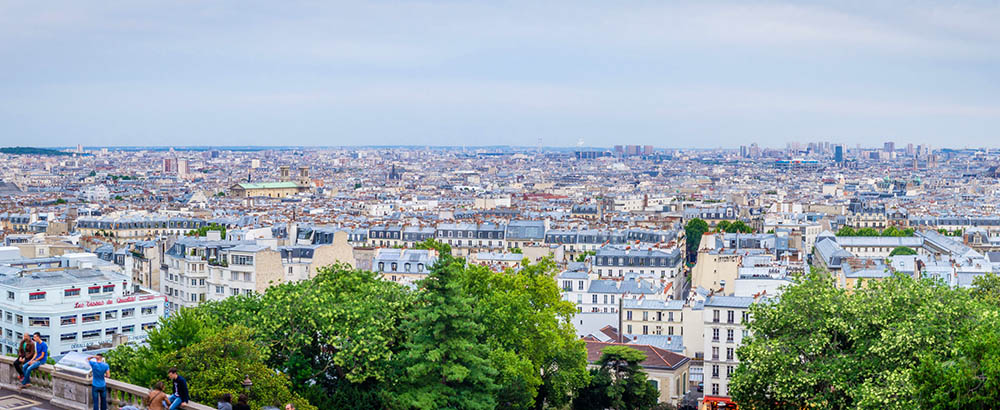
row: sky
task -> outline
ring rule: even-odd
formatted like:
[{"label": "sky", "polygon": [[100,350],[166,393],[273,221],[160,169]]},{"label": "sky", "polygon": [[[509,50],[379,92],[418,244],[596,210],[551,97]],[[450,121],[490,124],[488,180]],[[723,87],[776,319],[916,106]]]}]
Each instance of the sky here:
[{"label": "sky", "polygon": [[124,1],[0,0],[0,146],[363,145],[524,145],[605,147],[617,144],[647,144],[659,147],[733,147],[755,142],[765,147],[816,141],[876,146],[888,141],[946,147],[999,147],[1000,137],[1000,2],[849,1],[523,1]]}]

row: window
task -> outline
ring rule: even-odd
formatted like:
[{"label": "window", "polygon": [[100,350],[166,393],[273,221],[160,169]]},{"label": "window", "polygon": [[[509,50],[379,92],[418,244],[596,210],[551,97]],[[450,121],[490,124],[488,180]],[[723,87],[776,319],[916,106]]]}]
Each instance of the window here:
[{"label": "window", "polygon": [[711,377],[714,378],[718,378],[719,376],[719,365],[712,365],[712,373]]},{"label": "window", "polygon": [[253,265],[253,261],[254,257],[246,255],[231,255],[232,262],[231,263],[235,265]]},{"label": "window", "polygon": [[719,360],[719,348],[717,347],[712,347],[712,360]]},{"label": "window", "polygon": [[580,280],[579,282],[578,280],[578,290],[583,290],[584,288],[584,281]]},{"label": "window", "polygon": [[156,314],[157,310],[157,306],[146,306],[148,307],[143,307],[141,308],[141,312],[143,315],[147,315]]},{"label": "window", "polygon": [[732,343],[734,340],[734,329],[727,329],[727,341],[728,343]]},{"label": "window", "polygon": [[668,321],[672,322],[674,321],[674,317],[673,313],[675,312],[668,312]]},{"label": "window", "polygon": [[127,326],[123,326],[121,329],[123,334],[132,333],[134,332],[134,325],[129,325]]},{"label": "window", "polygon": [[10,300],[14,300],[15,298],[15,293],[12,291],[8,291],[7,294],[7,298]]},{"label": "window", "polygon": [[29,317],[28,322],[29,326],[44,327],[49,327],[49,317]]},{"label": "window", "polygon": [[632,320],[632,311],[630,310],[626,312],[627,321],[628,320]]},{"label": "window", "polygon": [[713,336],[712,339],[713,342],[718,342],[719,340],[719,336],[720,332],[719,328],[713,328],[712,331]]},{"label": "window", "polygon": [[18,314],[17,313],[15,323],[20,324],[18,325],[23,324],[23,322],[24,320],[22,315]]},{"label": "window", "polygon": [[627,325],[627,327],[626,325],[627,329],[626,333],[628,334],[631,334],[632,332],[632,325]]},{"label": "window", "polygon": [[648,321],[648,311],[643,311],[643,319],[641,320],[645,321]]},{"label": "window", "polygon": [[726,360],[728,360],[729,361],[734,360],[734,349],[732,348],[727,348],[726,355]]},{"label": "window", "polygon": [[232,288],[231,291],[231,295],[234,296],[238,296],[239,294],[239,289],[237,288]]},{"label": "window", "polygon": [[114,292],[115,288],[115,285],[104,285],[103,288],[103,292],[105,293],[109,293]]},{"label": "window", "polygon": [[60,325],[62,326],[75,325],[77,322],[77,317],[76,315],[72,315],[70,316],[62,316],[61,318]]},{"label": "window", "polygon": [[223,294],[224,292],[224,287],[222,286],[218,286],[218,284],[215,288],[217,294]]},{"label": "window", "polygon": [[720,320],[720,311],[718,310],[714,310],[713,313],[713,322],[718,323]]},{"label": "window", "polygon": [[239,273],[237,272],[231,272],[231,280],[235,281],[239,280]]},{"label": "window", "polygon": [[735,323],[735,311],[729,310],[727,313],[727,322],[730,323]]},{"label": "window", "polygon": [[592,302],[593,304],[597,304],[598,302],[598,295],[594,294],[596,295],[592,295]]},{"label": "window", "polygon": [[145,323],[141,325],[141,329],[144,331],[147,331],[152,329],[156,327],[156,322],[151,322],[149,323]]},{"label": "window", "polygon": [[64,297],[70,297],[79,296],[80,294],[81,289],[79,288],[74,288],[72,289],[65,289],[64,292]]},{"label": "window", "polygon": [[713,383],[712,386],[712,394],[714,395],[718,395],[719,393],[719,384],[717,383]]},{"label": "window", "polygon": [[90,323],[100,321],[101,314],[100,312],[97,312],[93,313],[87,313],[82,315],[82,323]]},{"label": "window", "polygon": [[77,337],[77,333],[72,333],[60,334],[60,341],[65,342],[75,341]]},{"label": "window", "polygon": [[83,339],[89,339],[93,338],[100,337],[101,333],[101,329],[94,329],[96,330],[91,330],[82,332],[82,335]]},{"label": "window", "polygon": [[92,287],[88,287],[88,294],[90,295],[99,294],[101,289],[101,287],[99,286],[90,286]]},{"label": "window", "polygon": [[130,308],[126,309],[122,309],[121,312],[122,313],[121,317],[124,318],[134,317],[135,313],[135,309],[133,308]]},{"label": "window", "polygon": [[46,292],[31,292],[33,293],[29,293],[29,301],[38,301],[45,300],[45,298]]},{"label": "window", "polygon": [[726,367],[726,376],[727,378],[730,377],[734,370],[734,366],[730,365]]},{"label": "window", "polygon": [[117,334],[118,329],[117,327],[113,327],[111,328],[107,328],[105,331],[105,335],[109,335],[107,336],[114,335],[116,332]]},{"label": "window", "polygon": [[643,325],[643,335],[647,335],[648,333],[648,327],[647,325]]}]

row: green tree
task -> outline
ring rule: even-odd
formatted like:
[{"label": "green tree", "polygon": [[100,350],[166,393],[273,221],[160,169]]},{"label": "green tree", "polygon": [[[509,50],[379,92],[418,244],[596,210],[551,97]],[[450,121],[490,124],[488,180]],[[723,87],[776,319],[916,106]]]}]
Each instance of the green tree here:
[{"label": "green tree", "polygon": [[242,382],[248,374],[254,384],[250,401],[257,407],[288,402],[296,403],[299,409],[316,409],[307,402],[292,392],[288,378],[268,368],[264,359],[265,350],[251,329],[240,325],[224,326],[206,319],[206,315],[198,308],[180,310],[168,318],[162,318],[158,327],[149,331],[148,344],[143,346],[122,345],[106,353],[107,361],[114,369],[116,379],[141,386],[149,386],[158,380],[163,380],[169,367],[178,367],[189,381],[193,401],[201,403],[213,403],[221,393],[235,394],[243,390]]},{"label": "green tree", "polygon": [[401,373],[393,395],[393,406],[406,409],[436,409],[441,408],[464,409],[493,409],[496,405],[495,393],[498,387],[494,381],[497,372],[490,364],[488,347],[478,342],[484,327],[476,322],[477,314],[474,310],[473,299],[464,294],[461,281],[464,267],[464,260],[449,258],[433,266],[430,276],[418,283],[422,289],[409,319],[404,325],[404,331],[410,336],[398,361]]},{"label": "green tree", "polygon": [[919,384],[912,376],[922,357],[945,357],[955,339],[967,334],[977,313],[976,304],[966,291],[952,289],[929,280],[918,280],[899,274],[883,280],[870,282],[865,287],[848,290],[836,288],[832,279],[815,274],[786,289],[779,300],[755,304],[750,309],[752,320],[747,327],[751,334],[737,351],[740,363],[730,382],[730,393],[741,407],[790,409],[811,408],[844,409],[922,408],[917,396]]},{"label": "green tree", "polygon": [[251,405],[255,408],[266,406],[282,407],[286,403],[294,403],[297,409],[317,409],[305,400],[293,393],[290,388],[291,384],[287,375],[274,372],[265,365],[262,348],[250,329],[239,325],[227,327],[199,342],[182,349],[175,365],[189,381],[190,393],[193,401],[201,403],[214,403],[219,396],[226,393],[236,396],[243,390],[243,382],[248,376],[253,385],[249,393]]},{"label": "green tree", "polygon": [[715,228],[717,232],[730,232],[729,230],[730,226],[730,222],[725,220],[722,220],[717,223]]},{"label": "green tree", "polygon": [[591,370],[591,378],[588,386],[578,391],[573,403],[573,409],[582,410],[601,410],[605,409],[628,410],[652,409],[657,404],[659,393],[657,389],[647,381],[647,377],[638,364],[647,358],[643,352],[628,347],[615,345],[604,348],[601,358],[598,363],[599,368]]},{"label": "green tree", "polygon": [[725,231],[728,233],[752,233],[753,229],[748,225],[747,225],[742,221],[736,221],[728,225]]},{"label": "green tree", "polygon": [[902,232],[895,227],[894,226],[890,226],[882,231],[880,234],[881,236],[890,237],[895,237],[902,236]]},{"label": "green tree", "polygon": [[861,228],[856,231],[856,236],[860,236],[871,237],[880,236],[880,232],[877,230],[873,228]]},{"label": "green tree", "polygon": [[596,251],[586,251],[577,256],[576,261],[577,262],[585,262],[587,257],[590,256],[596,255]]},{"label": "green tree", "polygon": [[578,338],[570,321],[577,311],[573,304],[564,300],[555,280],[556,266],[551,259],[546,258],[537,263],[524,265],[520,269],[497,273],[479,265],[467,265],[462,279],[466,293],[473,297],[478,315],[477,322],[485,327],[480,339],[490,350],[489,356],[493,367],[499,371],[497,400],[499,408],[559,408],[565,405],[573,390],[585,385],[588,377],[585,344]]},{"label": "green tree", "polygon": [[451,246],[446,243],[438,241],[432,237],[421,242],[416,243],[414,246],[415,249],[432,249],[437,251],[439,258],[444,259],[451,258],[452,254]]},{"label": "green tree", "polygon": [[973,280],[971,292],[972,296],[979,301],[983,302],[996,307],[1000,307],[1000,275],[993,273],[988,273],[975,277]]},{"label": "green tree", "polygon": [[848,226],[844,226],[840,228],[836,234],[836,236],[858,236],[857,233],[852,227]]},{"label": "green tree", "polygon": [[973,330],[949,342],[953,345],[952,354],[944,357],[928,353],[919,355],[918,364],[913,374],[917,400],[920,408],[947,409],[994,409],[1000,399],[1000,313],[995,309],[990,309],[980,316],[976,326]]},{"label": "green tree", "polygon": [[[354,403],[359,406],[384,407],[380,400],[380,391],[390,379],[393,360],[405,338],[402,328],[403,318],[412,305],[412,295],[397,283],[381,280],[376,273],[352,269],[342,264],[319,269],[316,277],[306,282],[280,284],[270,288],[261,298],[260,309],[255,316],[245,317],[257,328],[270,353],[268,364],[288,374],[296,386],[312,386],[307,396],[319,406],[328,407],[325,397],[337,400],[345,387],[353,390],[349,394],[366,397],[374,402]],[[237,318],[238,313],[227,313]],[[241,307],[238,303],[233,310]]]},{"label": "green tree", "polygon": [[917,251],[909,247],[901,246],[903,247],[896,247],[890,252],[889,256],[904,255],[917,255]]},{"label": "green tree", "polygon": [[709,231],[709,226],[703,219],[695,218],[689,221],[685,226],[686,246],[686,250],[691,260],[695,260],[697,256],[697,252],[703,235]]}]

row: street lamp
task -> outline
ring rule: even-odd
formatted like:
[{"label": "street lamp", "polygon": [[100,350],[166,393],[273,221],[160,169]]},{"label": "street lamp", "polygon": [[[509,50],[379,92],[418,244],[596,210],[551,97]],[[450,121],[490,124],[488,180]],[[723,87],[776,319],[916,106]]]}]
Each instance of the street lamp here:
[{"label": "street lamp", "polygon": [[253,384],[251,380],[249,375],[245,375],[245,379],[242,383],[242,385],[247,393],[249,393],[251,388]]}]

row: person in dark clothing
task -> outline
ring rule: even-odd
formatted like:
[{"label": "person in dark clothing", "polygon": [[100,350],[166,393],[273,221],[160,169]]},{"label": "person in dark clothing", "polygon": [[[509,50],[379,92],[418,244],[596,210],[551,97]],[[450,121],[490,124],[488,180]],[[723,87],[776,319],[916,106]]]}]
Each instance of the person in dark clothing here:
[{"label": "person in dark clothing", "polygon": [[44,364],[49,357],[47,344],[42,340],[40,332],[35,332],[33,338],[35,346],[35,356],[25,364],[23,368],[24,375],[21,381],[21,385],[19,389],[30,387],[30,377],[32,372],[40,366]]},{"label": "person in dark clothing", "polygon": [[19,382],[24,376],[23,366],[35,356],[35,347],[34,343],[31,339],[31,335],[29,333],[25,332],[22,339],[18,345],[17,354],[17,358],[14,363],[14,367],[19,376]]},{"label": "person in dark clothing", "polygon": [[237,403],[233,406],[233,410],[251,410],[251,409],[248,403],[248,396],[245,394],[240,394],[238,398]]},{"label": "person in dark clothing", "polygon": [[186,379],[178,374],[178,368],[171,368],[168,372],[168,376],[173,382],[173,393],[168,397],[169,405],[169,410],[177,410],[182,404],[190,401],[188,387]]}]

